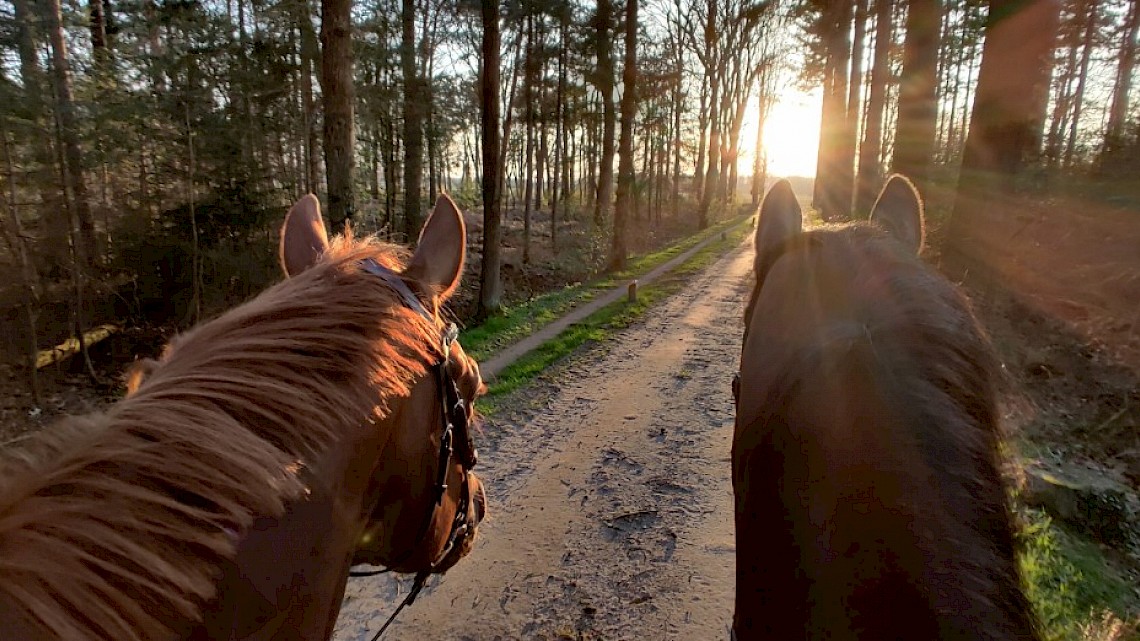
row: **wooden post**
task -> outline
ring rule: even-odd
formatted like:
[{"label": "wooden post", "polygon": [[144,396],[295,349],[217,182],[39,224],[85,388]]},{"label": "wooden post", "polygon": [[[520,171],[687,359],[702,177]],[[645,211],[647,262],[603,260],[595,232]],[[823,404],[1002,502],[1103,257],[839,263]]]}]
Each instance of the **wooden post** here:
[{"label": "wooden post", "polygon": [[638,281],[634,280],[629,283],[628,288],[628,302],[633,303],[637,301],[637,293]]}]

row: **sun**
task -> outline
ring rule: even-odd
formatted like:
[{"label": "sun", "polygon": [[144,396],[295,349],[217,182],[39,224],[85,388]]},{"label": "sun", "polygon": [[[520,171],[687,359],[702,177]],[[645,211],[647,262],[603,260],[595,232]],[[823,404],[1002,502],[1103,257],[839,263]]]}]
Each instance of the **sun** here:
[{"label": "sun", "polygon": [[[764,129],[764,147],[768,161],[768,176],[775,177],[801,176],[815,177],[822,101],[822,91],[817,88],[806,92],[798,89],[790,88],[780,94],[766,121]],[[752,97],[741,132],[740,174],[751,174],[754,159],[758,112],[758,100]]]}]

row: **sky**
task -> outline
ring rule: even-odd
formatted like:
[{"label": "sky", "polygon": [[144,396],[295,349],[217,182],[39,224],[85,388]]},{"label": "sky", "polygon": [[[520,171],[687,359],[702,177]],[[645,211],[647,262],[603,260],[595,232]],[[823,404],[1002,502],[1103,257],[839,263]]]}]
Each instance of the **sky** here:
[{"label": "sky", "polygon": [[[816,157],[819,139],[819,128],[822,104],[822,91],[818,87],[807,92],[794,86],[787,86],[781,93],[765,125],[764,145],[768,159],[768,174],[773,177],[801,176],[814,177],[816,170]],[[754,159],[758,112],[758,101],[753,97],[742,128],[740,174],[750,174]]]}]

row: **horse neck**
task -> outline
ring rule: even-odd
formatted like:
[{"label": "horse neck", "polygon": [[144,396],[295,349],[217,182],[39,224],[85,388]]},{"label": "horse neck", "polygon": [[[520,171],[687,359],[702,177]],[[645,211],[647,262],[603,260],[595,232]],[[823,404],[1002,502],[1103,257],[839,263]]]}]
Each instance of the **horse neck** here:
[{"label": "horse neck", "polygon": [[191,641],[207,641],[224,637],[249,641],[307,641],[330,638],[342,603],[352,556],[364,527],[372,500],[369,494],[371,481],[380,457],[399,421],[390,417],[369,423],[367,429],[332,446],[307,474],[308,494],[287,503],[281,517],[259,517],[238,547],[234,561],[226,565],[217,593],[202,622],[186,637]]},{"label": "horse neck", "polygon": [[[198,605],[208,606],[229,581],[239,586],[249,576],[278,577],[277,586],[262,585],[238,601],[237,615],[260,594],[270,595],[274,605],[287,608],[308,599],[325,601],[334,618],[354,540],[361,528],[365,484],[387,432],[384,425],[372,430],[327,425],[324,452],[289,464],[291,455],[259,437],[273,431],[263,425],[255,430],[228,413],[208,410],[209,402],[156,412],[161,403],[150,386],[105,414],[77,419],[38,435],[24,450],[32,463],[14,465],[0,495],[0,571],[11,569],[0,589],[0,609],[23,614],[3,617],[4,627],[20,631],[10,638],[56,638],[49,629],[70,630],[64,637],[112,636],[125,639],[159,638],[172,632],[179,638],[191,628]],[[227,599],[201,611],[206,624],[225,626]],[[148,562],[112,570],[103,566],[121,558],[149,559],[168,568],[161,572]],[[104,586],[111,571],[117,577],[112,591],[80,586]],[[105,560],[98,567],[83,560],[92,556]],[[35,532],[55,532],[52,542]],[[328,626],[324,622],[304,624],[306,628]],[[38,558],[35,568],[20,559]],[[51,603],[68,603],[66,608],[47,607]],[[90,507],[81,505],[83,496],[90,496]],[[113,524],[101,515],[119,515]],[[218,569],[228,578],[217,584]],[[306,577],[298,589],[297,576]]]},{"label": "horse neck", "polygon": [[[944,319],[872,332],[873,322],[855,322],[836,297],[813,304],[810,294],[799,302],[781,301],[754,314],[745,348],[734,458],[739,545],[737,619],[739,633],[755,622],[758,602],[770,603],[766,625],[787,626],[753,638],[820,634],[842,639],[906,637],[1004,639],[1023,638],[1033,630],[1018,576],[997,453],[992,389],[981,365],[960,362],[964,354],[985,353],[975,330],[929,336],[914,327],[962,327]],[[927,311],[945,309],[946,300],[933,301],[914,294]],[[812,309],[798,319],[789,309]],[[852,286],[832,286],[847,296]],[[789,527],[771,527],[770,518]]]}]

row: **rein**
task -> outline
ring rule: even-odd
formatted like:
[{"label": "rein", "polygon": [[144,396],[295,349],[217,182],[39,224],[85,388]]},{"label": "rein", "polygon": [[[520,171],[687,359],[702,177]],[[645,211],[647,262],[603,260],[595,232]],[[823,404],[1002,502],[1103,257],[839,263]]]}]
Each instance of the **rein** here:
[{"label": "rein", "polygon": [[[448,537],[442,550],[426,569],[416,573],[411,590],[371,640],[377,641],[404,607],[412,605],[432,572],[448,557],[469,530],[467,516],[471,499],[469,473],[477,461],[477,452],[470,436],[466,404],[459,392],[456,382],[449,372],[451,345],[458,339],[458,329],[453,322],[444,329],[440,343],[442,358],[432,366],[440,393],[442,429],[438,471],[434,489],[435,497],[433,506],[426,514],[416,540],[422,543],[426,537],[437,510],[441,505],[448,488],[447,477],[455,450],[455,433],[457,429],[461,432],[459,459],[464,469],[460,497]],[[363,270],[378,277],[399,296],[403,305],[431,322],[436,320],[400,275],[369,258],[360,262]],[[379,570],[349,572],[349,577],[368,577],[390,572],[392,566]],[[408,559],[418,549],[418,545],[404,552],[392,565],[396,565]]]}]

